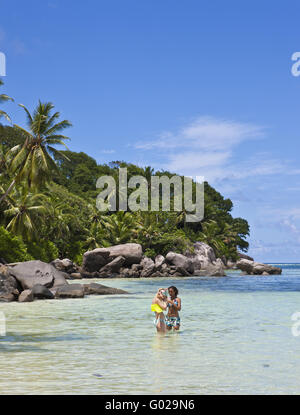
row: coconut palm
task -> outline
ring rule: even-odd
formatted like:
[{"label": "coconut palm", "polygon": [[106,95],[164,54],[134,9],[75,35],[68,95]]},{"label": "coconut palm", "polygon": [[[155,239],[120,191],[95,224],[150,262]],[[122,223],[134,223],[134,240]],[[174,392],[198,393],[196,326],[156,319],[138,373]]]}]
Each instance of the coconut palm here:
[{"label": "coconut palm", "polygon": [[29,192],[24,188],[20,188],[14,192],[14,193],[8,200],[9,207],[3,212],[4,216],[9,220],[5,228],[15,234],[21,235],[23,239],[28,241],[37,239],[38,234],[37,227],[40,222],[42,217],[46,214],[47,210],[46,205],[47,198],[42,194],[35,193],[35,194]]},{"label": "coconut palm", "polygon": [[72,214],[71,209],[61,202],[50,201],[47,213],[46,222],[50,222],[51,225],[48,228],[48,235],[50,240],[64,239],[70,235],[70,229],[68,223],[69,220],[75,218]]},{"label": "coconut palm", "polygon": [[152,242],[155,238],[158,238],[162,235],[157,226],[156,220],[157,216],[156,212],[138,212],[136,224],[137,230],[137,234],[138,240],[142,243],[143,247],[147,248],[151,248]]},{"label": "coconut palm", "polygon": [[0,176],[4,176],[7,175],[8,171],[9,162],[8,157],[8,153],[5,149],[5,148],[1,143],[0,146]]},{"label": "coconut palm", "polygon": [[0,199],[0,203],[10,192],[16,183],[23,182],[27,185],[28,189],[34,188],[38,189],[51,180],[51,172],[59,170],[52,157],[56,154],[67,158],[53,146],[58,145],[63,145],[67,148],[63,140],[70,139],[59,132],[72,125],[67,119],[56,123],[61,114],[58,112],[51,114],[54,106],[51,102],[43,103],[40,101],[32,115],[24,105],[19,104],[24,110],[27,117],[28,131],[19,126],[14,124],[15,127],[24,133],[25,141],[23,145],[17,145],[10,150],[13,156],[10,166],[11,172],[17,175],[5,193]]},{"label": "coconut palm", "polygon": [[201,241],[206,243],[213,248],[217,256],[220,256],[222,252],[223,252],[225,248],[225,244],[223,241],[222,234],[220,233],[220,229],[216,221],[212,220],[202,224],[202,232],[199,233],[200,239]]},{"label": "coconut palm", "polygon": [[86,228],[87,235],[88,235],[86,240],[84,241],[82,245],[84,249],[91,250],[101,247],[101,242],[100,244],[101,238],[101,231],[98,223],[94,222],[93,222],[89,230],[87,229]]},{"label": "coconut palm", "polygon": [[[2,103],[10,100],[11,102],[14,99],[5,94],[0,94],[0,103]],[[1,110],[0,111],[0,118],[4,117],[7,121],[11,122],[11,120],[7,113],[5,111]],[[2,80],[0,78],[0,86],[2,86],[4,84]]]},{"label": "coconut palm", "polygon": [[134,214],[130,212],[119,211],[109,216],[104,216],[101,221],[100,236],[100,242],[103,246],[107,246],[129,242],[135,238],[137,234],[137,225]]}]

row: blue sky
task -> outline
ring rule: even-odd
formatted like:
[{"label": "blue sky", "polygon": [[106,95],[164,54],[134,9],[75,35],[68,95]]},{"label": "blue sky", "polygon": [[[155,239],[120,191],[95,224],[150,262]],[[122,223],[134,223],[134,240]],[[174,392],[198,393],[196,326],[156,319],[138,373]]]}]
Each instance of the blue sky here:
[{"label": "blue sky", "polygon": [[[122,160],[169,170],[182,174],[203,176],[219,191],[234,202],[233,214],[247,219],[251,227],[250,248],[249,252],[256,260],[268,262],[300,261],[300,169],[299,160],[300,140],[300,77],[291,76],[292,54],[300,49],[300,4],[296,1],[255,1],[146,0],[72,1],[68,0],[20,1],[1,2],[0,35],[0,49],[7,57],[7,75],[5,79],[5,92],[32,109],[39,99],[53,102],[64,117],[72,121],[73,127],[67,132],[72,139],[68,147],[75,151],[84,151],[101,163],[113,160]],[[8,104],[5,108],[12,116],[14,122],[24,125],[25,119],[22,110],[14,104]]]}]

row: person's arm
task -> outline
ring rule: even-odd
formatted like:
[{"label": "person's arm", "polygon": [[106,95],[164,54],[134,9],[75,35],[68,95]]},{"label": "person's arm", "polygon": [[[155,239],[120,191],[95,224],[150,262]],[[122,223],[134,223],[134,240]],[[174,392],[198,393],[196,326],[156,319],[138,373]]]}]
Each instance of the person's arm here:
[{"label": "person's arm", "polygon": [[167,302],[159,299],[160,298],[156,298],[156,303],[164,310],[168,309],[167,308]]},{"label": "person's arm", "polygon": [[170,304],[178,311],[182,310],[181,309],[181,299],[177,297],[177,299],[178,305],[175,305],[177,304],[173,301],[169,299],[168,302]]}]

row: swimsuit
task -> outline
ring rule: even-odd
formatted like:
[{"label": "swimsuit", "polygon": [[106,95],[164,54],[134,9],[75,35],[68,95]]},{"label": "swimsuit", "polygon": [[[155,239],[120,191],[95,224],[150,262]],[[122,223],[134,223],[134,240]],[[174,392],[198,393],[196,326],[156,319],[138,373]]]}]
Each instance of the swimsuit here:
[{"label": "swimsuit", "polygon": [[180,317],[172,317],[166,316],[166,318],[165,322],[168,327],[173,327],[180,326]]},{"label": "swimsuit", "polygon": [[161,323],[166,323],[165,318],[157,317],[156,319],[155,317],[154,324],[156,326],[157,326],[160,320]]},{"label": "swimsuit", "polygon": [[[151,304],[151,311],[158,313],[158,314],[163,312],[162,308],[157,304]],[[155,318],[154,323],[156,327],[160,320],[161,323],[165,323],[165,318],[163,317],[164,318],[160,317],[156,317],[158,318]]]},{"label": "swimsuit", "polygon": [[[168,327],[173,327],[180,326],[180,319],[179,314],[176,318],[176,316],[169,316],[167,315],[165,320],[166,320],[165,322]],[[175,298],[174,302],[178,307],[178,302]],[[168,302],[168,307],[170,307],[170,305]]]},{"label": "swimsuit", "polygon": [[151,311],[159,313],[163,312],[162,308],[157,304],[151,304]]}]

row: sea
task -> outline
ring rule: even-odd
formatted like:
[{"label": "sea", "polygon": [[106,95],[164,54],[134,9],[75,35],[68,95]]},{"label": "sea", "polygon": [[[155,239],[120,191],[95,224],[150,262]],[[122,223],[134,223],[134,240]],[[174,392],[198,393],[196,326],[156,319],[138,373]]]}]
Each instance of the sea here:
[{"label": "sea", "polygon": [[[106,296],[89,295],[82,299],[40,300],[29,303],[0,303],[0,394],[77,394],[157,394],[186,395],[221,394],[300,394],[300,264],[283,264],[277,264],[283,270],[281,275],[267,276],[242,276],[239,271],[229,270],[226,277],[188,277],[168,279],[122,279],[76,280],[69,283],[98,282],[102,284],[126,290],[130,294]],[[162,335],[156,332],[153,314],[150,309],[151,301],[159,287],[177,286],[182,303],[180,331]]]}]

